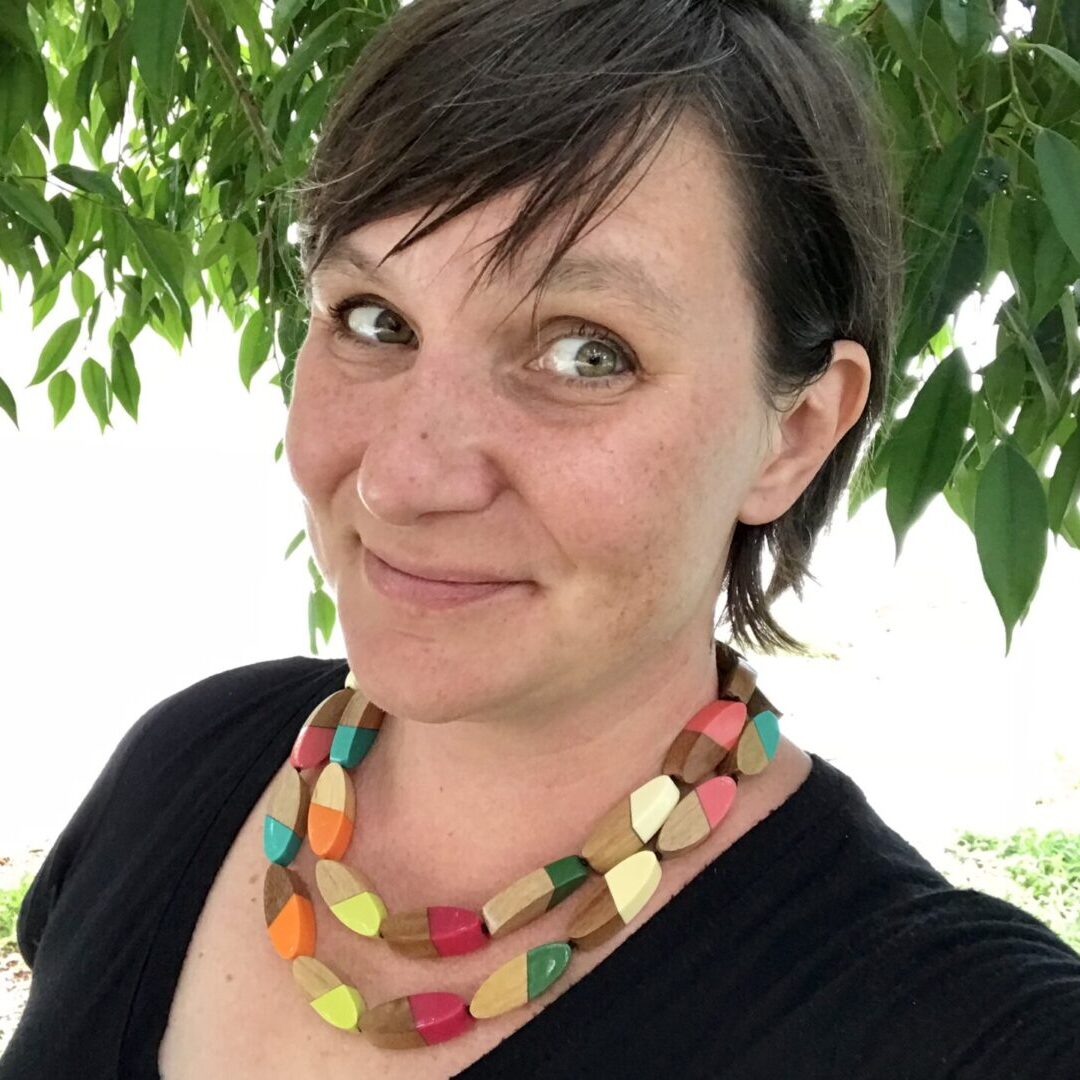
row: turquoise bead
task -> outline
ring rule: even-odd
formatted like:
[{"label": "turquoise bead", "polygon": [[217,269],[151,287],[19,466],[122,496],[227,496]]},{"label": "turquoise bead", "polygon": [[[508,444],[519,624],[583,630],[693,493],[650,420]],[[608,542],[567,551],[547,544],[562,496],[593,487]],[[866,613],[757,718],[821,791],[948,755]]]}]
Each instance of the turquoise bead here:
[{"label": "turquoise bead", "polygon": [[341,725],[336,728],[330,751],[330,760],[347,769],[355,767],[364,757],[373,745],[379,729],[375,728],[354,727]]},{"label": "turquoise bead", "polygon": [[764,710],[753,717],[753,722],[756,728],[767,757],[771,761],[775,754],[779,740],[779,724],[778,717],[770,710]]},{"label": "turquoise bead", "polygon": [[301,846],[301,837],[291,829],[271,816],[267,814],[264,819],[264,830],[263,837],[264,853],[269,860],[285,867],[294,860]]}]

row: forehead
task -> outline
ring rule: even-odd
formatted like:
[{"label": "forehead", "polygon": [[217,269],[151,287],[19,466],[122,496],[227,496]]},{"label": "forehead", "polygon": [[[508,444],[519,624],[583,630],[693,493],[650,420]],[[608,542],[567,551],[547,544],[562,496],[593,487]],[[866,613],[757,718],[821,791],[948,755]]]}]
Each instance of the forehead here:
[{"label": "forehead", "polygon": [[[730,176],[718,148],[699,125],[680,119],[663,143],[651,148],[585,228],[549,274],[543,292],[591,292],[624,298],[645,306],[674,327],[702,303],[715,305],[719,296],[732,294],[741,244]],[[447,273],[476,272],[488,247],[513,223],[527,192],[514,189],[465,212],[380,265],[383,256],[426,214],[422,209],[371,222],[336,240],[318,269],[355,269],[371,280],[393,283],[405,274],[412,282],[418,272],[434,287]],[[489,276],[489,287],[523,292],[534,284],[570,218],[565,211],[543,226],[514,257]]]}]

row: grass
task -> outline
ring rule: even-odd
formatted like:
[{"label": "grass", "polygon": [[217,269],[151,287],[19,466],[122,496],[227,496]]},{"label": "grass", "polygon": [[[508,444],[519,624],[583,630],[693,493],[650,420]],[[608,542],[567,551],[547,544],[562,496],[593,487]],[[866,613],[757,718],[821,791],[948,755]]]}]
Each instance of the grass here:
[{"label": "grass", "polygon": [[21,903],[33,879],[32,874],[26,874],[23,878],[15,887],[0,889],[0,954],[9,951],[15,942],[15,929],[17,916]]},{"label": "grass", "polygon": [[948,850],[956,861],[959,874],[951,877],[965,877],[967,884],[1013,903],[1041,920],[1080,953],[1080,835],[1057,830],[1041,833],[1032,828],[1025,828],[1005,838],[963,832]]}]

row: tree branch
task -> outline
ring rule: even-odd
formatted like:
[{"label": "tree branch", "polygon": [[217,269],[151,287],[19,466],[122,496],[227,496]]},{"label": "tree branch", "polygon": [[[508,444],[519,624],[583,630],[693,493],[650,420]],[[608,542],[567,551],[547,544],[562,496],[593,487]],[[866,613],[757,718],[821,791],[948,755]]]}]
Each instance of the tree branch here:
[{"label": "tree branch", "polygon": [[243,85],[233,67],[232,63],[199,0],[187,0],[187,5],[198,28],[206,39],[224,77],[233,90],[267,161],[274,165],[280,163],[280,156],[263,123],[258,106],[249,89]]}]

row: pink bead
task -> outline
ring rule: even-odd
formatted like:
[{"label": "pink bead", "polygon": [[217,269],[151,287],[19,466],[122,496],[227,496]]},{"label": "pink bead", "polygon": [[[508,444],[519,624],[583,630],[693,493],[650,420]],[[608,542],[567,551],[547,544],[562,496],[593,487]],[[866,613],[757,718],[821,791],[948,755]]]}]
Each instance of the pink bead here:
[{"label": "pink bead", "polygon": [[464,1033],[474,1027],[475,1021],[468,1011],[466,1003],[458,995],[448,992],[424,992],[409,995],[408,999],[416,1029],[428,1045],[445,1041]]},{"label": "pink bead", "polygon": [[478,912],[463,908],[448,906],[433,906],[427,908],[429,932],[431,941],[441,956],[454,956],[466,954],[486,945],[491,938],[485,932]]},{"label": "pink bead", "polygon": [[730,751],[734,748],[745,725],[747,717],[747,709],[743,702],[731,700],[717,700],[702,708],[685,726],[684,730],[702,733],[719,745]]},{"label": "pink bead", "polygon": [[328,759],[336,727],[321,727],[305,725],[298,734],[291,752],[290,761],[294,768],[303,769],[314,767],[324,762]]},{"label": "pink bead", "polygon": [[694,789],[708,820],[711,831],[725,817],[731,806],[736,795],[737,785],[733,778],[725,775],[713,777],[701,783]]}]

